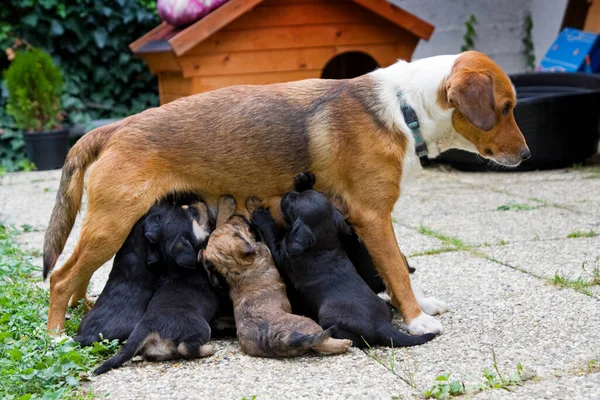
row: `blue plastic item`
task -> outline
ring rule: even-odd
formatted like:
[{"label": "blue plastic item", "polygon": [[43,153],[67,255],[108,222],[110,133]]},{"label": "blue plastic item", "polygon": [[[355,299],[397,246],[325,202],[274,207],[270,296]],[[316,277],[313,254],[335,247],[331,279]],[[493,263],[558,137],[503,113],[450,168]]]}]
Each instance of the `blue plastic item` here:
[{"label": "blue plastic item", "polygon": [[542,60],[540,64],[539,70],[547,72],[600,72],[600,34],[586,32],[571,28],[565,28],[559,35]]}]

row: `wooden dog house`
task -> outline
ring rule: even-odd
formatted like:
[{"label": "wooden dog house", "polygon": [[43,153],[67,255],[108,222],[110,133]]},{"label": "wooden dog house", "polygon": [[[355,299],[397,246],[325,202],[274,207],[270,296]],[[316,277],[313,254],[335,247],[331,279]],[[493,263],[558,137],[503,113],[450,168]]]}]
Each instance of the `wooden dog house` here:
[{"label": "wooden dog house", "polygon": [[266,84],[312,78],[350,78],[369,72],[379,66],[389,66],[399,59],[410,60],[420,39],[429,39],[435,27],[384,0],[231,0],[188,28],[180,30],[164,23],[131,44],[130,49],[145,61],[152,72],[158,75],[160,102],[164,104],[180,97],[238,84]]}]

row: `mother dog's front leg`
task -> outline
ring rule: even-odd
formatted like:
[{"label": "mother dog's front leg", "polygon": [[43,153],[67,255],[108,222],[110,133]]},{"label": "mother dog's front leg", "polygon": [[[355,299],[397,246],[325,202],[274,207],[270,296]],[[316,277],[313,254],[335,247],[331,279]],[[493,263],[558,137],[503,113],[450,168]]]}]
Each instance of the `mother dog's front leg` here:
[{"label": "mother dog's front leg", "polygon": [[393,303],[400,311],[408,327],[409,332],[415,335],[429,333],[442,333],[442,325],[437,319],[422,312],[411,287],[409,274],[405,259],[402,255],[395,237],[390,214],[381,212],[365,212],[365,210],[356,210],[354,215],[350,215],[350,220],[354,225],[357,233],[366,246],[372,258],[378,272],[383,279]]}]

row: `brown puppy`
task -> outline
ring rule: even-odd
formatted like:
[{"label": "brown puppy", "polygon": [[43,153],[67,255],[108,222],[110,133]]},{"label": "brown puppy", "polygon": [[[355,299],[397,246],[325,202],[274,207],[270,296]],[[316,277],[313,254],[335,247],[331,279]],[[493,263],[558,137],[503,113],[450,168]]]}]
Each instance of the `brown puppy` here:
[{"label": "brown puppy", "polygon": [[[213,208],[222,194],[228,193],[239,199],[257,195],[276,215],[281,196],[292,188],[293,178],[301,172],[312,171],[317,179],[316,190],[326,194],[344,213],[365,245],[396,306],[413,334],[440,333],[443,327],[436,319],[422,312],[413,293],[408,272],[392,228],[391,211],[400,194],[401,184],[413,169],[421,167],[415,152],[415,140],[401,109],[409,105],[418,119],[421,135],[432,157],[450,148],[466,149],[508,166],[515,166],[530,153],[512,115],[516,100],[514,88],[506,74],[489,57],[477,52],[467,52],[457,55],[432,57],[409,63],[403,61],[354,79],[344,80],[311,80],[261,86],[234,86],[177,100],[88,133],[72,148],[65,163],[56,202],[46,234],[44,248],[44,278],[50,272],[63,249],[81,203],[85,170],[94,163],[88,182],[88,207],[78,244],[69,260],[51,276],[48,328],[62,330],[67,306],[83,299],[93,272],[116,253],[137,220],[145,214],[157,198],[174,191],[197,191]],[[431,313],[442,312],[441,308],[432,307]]]},{"label": "brown puppy", "polygon": [[241,348],[246,354],[265,357],[286,357],[302,355],[310,349],[327,354],[336,354],[346,352],[352,341],[329,338],[330,330],[325,331],[312,319],[291,314],[291,306],[286,295],[285,286],[275,266],[268,247],[260,241],[260,235],[244,216],[235,214],[235,200],[230,197],[223,197],[219,204],[217,221],[222,222],[211,235],[203,256],[207,270],[214,269],[224,276],[230,288],[230,294],[233,302],[237,333]]}]

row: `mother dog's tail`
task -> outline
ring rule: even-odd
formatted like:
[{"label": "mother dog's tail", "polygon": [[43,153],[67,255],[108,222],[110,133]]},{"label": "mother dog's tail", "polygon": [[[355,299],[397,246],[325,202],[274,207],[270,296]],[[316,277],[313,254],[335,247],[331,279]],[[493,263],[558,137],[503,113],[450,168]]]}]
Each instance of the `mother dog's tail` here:
[{"label": "mother dog's tail", "polygon": [[95,129],[82,137],[69,152],[62,170],[62,176],[54,207],[45,236],[43,255],[43,278],[46,279],[49,273],[53,268],[62,251],[73,226],[80,207],[83,194],[84,177],[87,167],[96,160],[116,130],[122,126],[125,120],[121,120],[112,124]]}]

